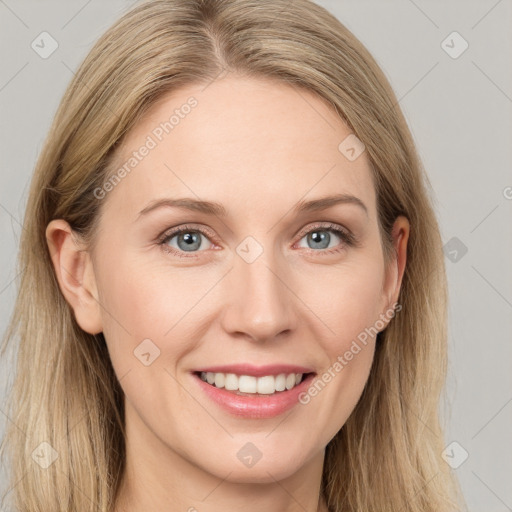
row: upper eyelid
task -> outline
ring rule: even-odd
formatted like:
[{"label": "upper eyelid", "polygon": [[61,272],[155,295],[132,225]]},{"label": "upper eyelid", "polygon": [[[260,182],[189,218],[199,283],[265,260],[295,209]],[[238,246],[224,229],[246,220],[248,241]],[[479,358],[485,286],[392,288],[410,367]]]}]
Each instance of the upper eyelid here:
[{"label": "upper eyelid", "polygon": [[191,232],[196,231],[207,236],[212,236],[212,239],[216,237],[211,235],[212,231],[209,229],[201,226],[201,227],[185,224],[185,225],[172,228],[165,230],[157,239],[161,241],[170,239],[184,232]]},{"label": "upper eyelid", "polygon": [[351,232],[343,226],[333,222],[327,221],[318,221],[303,228],[297,232],[296,236],[303,235],[301,234],[306,234],[316,229],[323,229],[329,231],[329,230],[340,231],[346,232],[348,234]]}]

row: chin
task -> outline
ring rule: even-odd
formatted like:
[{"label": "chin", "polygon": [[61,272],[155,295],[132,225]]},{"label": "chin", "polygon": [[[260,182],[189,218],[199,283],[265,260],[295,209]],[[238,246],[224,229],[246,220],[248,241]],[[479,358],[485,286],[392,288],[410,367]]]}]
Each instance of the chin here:
[{"label": "chin", "polygon": [[240,484],[252,484],[256,483],[261,484],[271,484],[285,479],[291,476],[300,469],[295,464],[276,467],[273,463],[264,463],[261,459],[256,465],[251,468],[238,467],[234,466],[228,466],[227,470],[230,471],[229,475],[226,479],[226,472],[220,478],[225,478],[228,482]]},{"label": "chin", "polygon": [[[211,460],[205,460],[204,455],[199,465],[207,472],[214,475],[219,478],[234,483],[275,483],[276,480],[283,480],[295,474],[306,462],[303,458],[305,453],[303,449],[298,452],[284,451],[268,447],[266,451],[270,452],[265,456],[265,449],[263,449],[260,458],[256,460],[257,456],[251,460],[249,456],[243,454],[250,453],[252,449],[249,447],[239,455],[241,449],[226,450],[223,457],[219,458],[218,454],[213,454]],[[228,455],[233,452],[233,456]]]}]

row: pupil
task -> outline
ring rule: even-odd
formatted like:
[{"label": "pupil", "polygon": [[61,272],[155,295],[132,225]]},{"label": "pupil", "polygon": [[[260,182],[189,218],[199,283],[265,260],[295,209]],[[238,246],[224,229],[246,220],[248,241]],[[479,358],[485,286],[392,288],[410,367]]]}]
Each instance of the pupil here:
[{"label": "pupil", "polygon": [[178,246],[180,241],[185,241],[186,243],[185,247],[179,247],[186,251],[190,251],[196,249],[198,249],[200,245],[200,238],[198,234],[196,233],[186,233],[181,235],[178,239]]},{"label": "pupil", "polygon": [[312,247],[314,248],[318,248],[323,249],[328,247],[330,239],[330,234],[325,231],[316,231],[318,232],[314,232],[309,235],[310,241],[311,241],[315,244],[320,244],[320,246]]}]

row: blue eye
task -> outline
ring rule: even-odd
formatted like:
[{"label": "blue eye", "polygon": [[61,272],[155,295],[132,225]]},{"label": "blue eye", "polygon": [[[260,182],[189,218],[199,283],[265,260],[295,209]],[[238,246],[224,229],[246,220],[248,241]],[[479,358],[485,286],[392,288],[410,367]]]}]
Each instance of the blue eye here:
[{"label": "blue eye", "polygon": [[[328,223],[315,225],[307,231],[302,234],[299,243],[305,238],[308,246],[298,246],[306,249],[311,253],[317,253],[320,255],[330,254],[341,251],[348,247],[356,245],[355,237],[348,231],[336,224]],[[176,228],[164,234],[160,239],[159,243],[167,253],[171,253],[180,257],[194,257],[194,253],[201,252],[205,249],[209,249],[214,245],[209,238],[212,237],[209,232],[200,227],[190,226],[185,225],[179,228]],[[341,241],[336,244],[336,237]],[[209,243],[204,243],[205,239]],[[330,242],[334,241],[334,245]]]},{"label": "blue eye", "polygon": [[340,239],[344,240],[343,233],[339,230],[322,228],[311,231],[304,237],[300,240],[306,239],[306,244],[312,244],[313,246],[309,246],[306,248],[313,249],[323,249],[332,248],[331,242],[333,241],[332,233],[335,233],[334,242],[336,237]]},{"label": "blue eye", "polygon": [[[344,228],[336,224],[330,223],[318,223],[308,228],[308,230],[301,233],[303,237],[299,240],[299,244],[304,238],[306,241],[306,247],[299,245],[299,247],[304,248],[311,254],[322,256],[326,256],[334,253],[338,253],[350,247],[354,247],[358,245],[357,241],[354,235]],[[332,245],[331,242],[333,241],[332,232],[337,238],[341,240],[341,243]]]},{"label": "blue eye", "polygon": [[[160,243],[165,246],[166,250],[169,250],[174,253],[186,252],[198,252],[198,250],[205,245],[203,242],[203,238],[208,239],[206,232],[197,228],[190,228],[185,226],[169,233],[162,239]],[[176,245],[171,243],[175,238],[176,240]]]}]

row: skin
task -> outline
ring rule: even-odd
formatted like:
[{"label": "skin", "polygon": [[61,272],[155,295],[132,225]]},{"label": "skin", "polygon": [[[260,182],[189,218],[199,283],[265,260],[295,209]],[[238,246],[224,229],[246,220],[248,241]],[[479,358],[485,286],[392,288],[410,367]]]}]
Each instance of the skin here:
[{"label": "skin", "polygon": [[[389,265],[385,264],[377,222],[376,197],[366,152],[351,162],[337,148],[351,132],[330,106],[311,93],[277,82],[229,76],[208,85],[190,85],[166,96],[133,128],[119,150],[116,164],[121,166],[155,128],[193,95],[199,103],[103,200],[96,250],[86,250],[63,219],[51,221],[46,233],[59,284],[81,328],[92,334],[103,332],[115,370],[125,394],[127,441],[127,468],[116,511],[219,511],[243,509],[247,512],[327,511],[319,495],[325,447],[350,416],[366,383],[374,356],[374,338],[306,405],[298,404],[288,413],[269,419],[244,419],[223,411],[200,390],[189,372],[205,365],[247,362],[256,364],[287,363],[313,367],[319,376],[350,348],[352,341],[397,302],[405,264],[409,222],[399,216],[392,232],[396,253]],[[138,218],[138,214],[150,201],[166,197],[189,197],[220,202],[228,212],[225,218],[176,208],[161,208]],[[177,237],[168,243],[187,258],[165,251],[156,240],[160,233],[186,223],[209,230],[200,248],[188,253]],[[353,203],[336,204],[327,209],[298,215],[291,210],[299,201],[319,198],[337,193],[353,194],[366,205],[367,211]],[[341,249],[329,255],[306,236],[318,222],[333,223],[350,231],[357,238],[358,246],[348,246],[337,234],[322,226],[319,231],[331,237],[328,247]],[[132,353],[143,339],[150,338],[161,354],[147,367]],[[248,264],[235,250],[250,235],[263,247],[263,254]],[[235,455],[249,441],[263,454],[260,460],[249,469]]]}]

